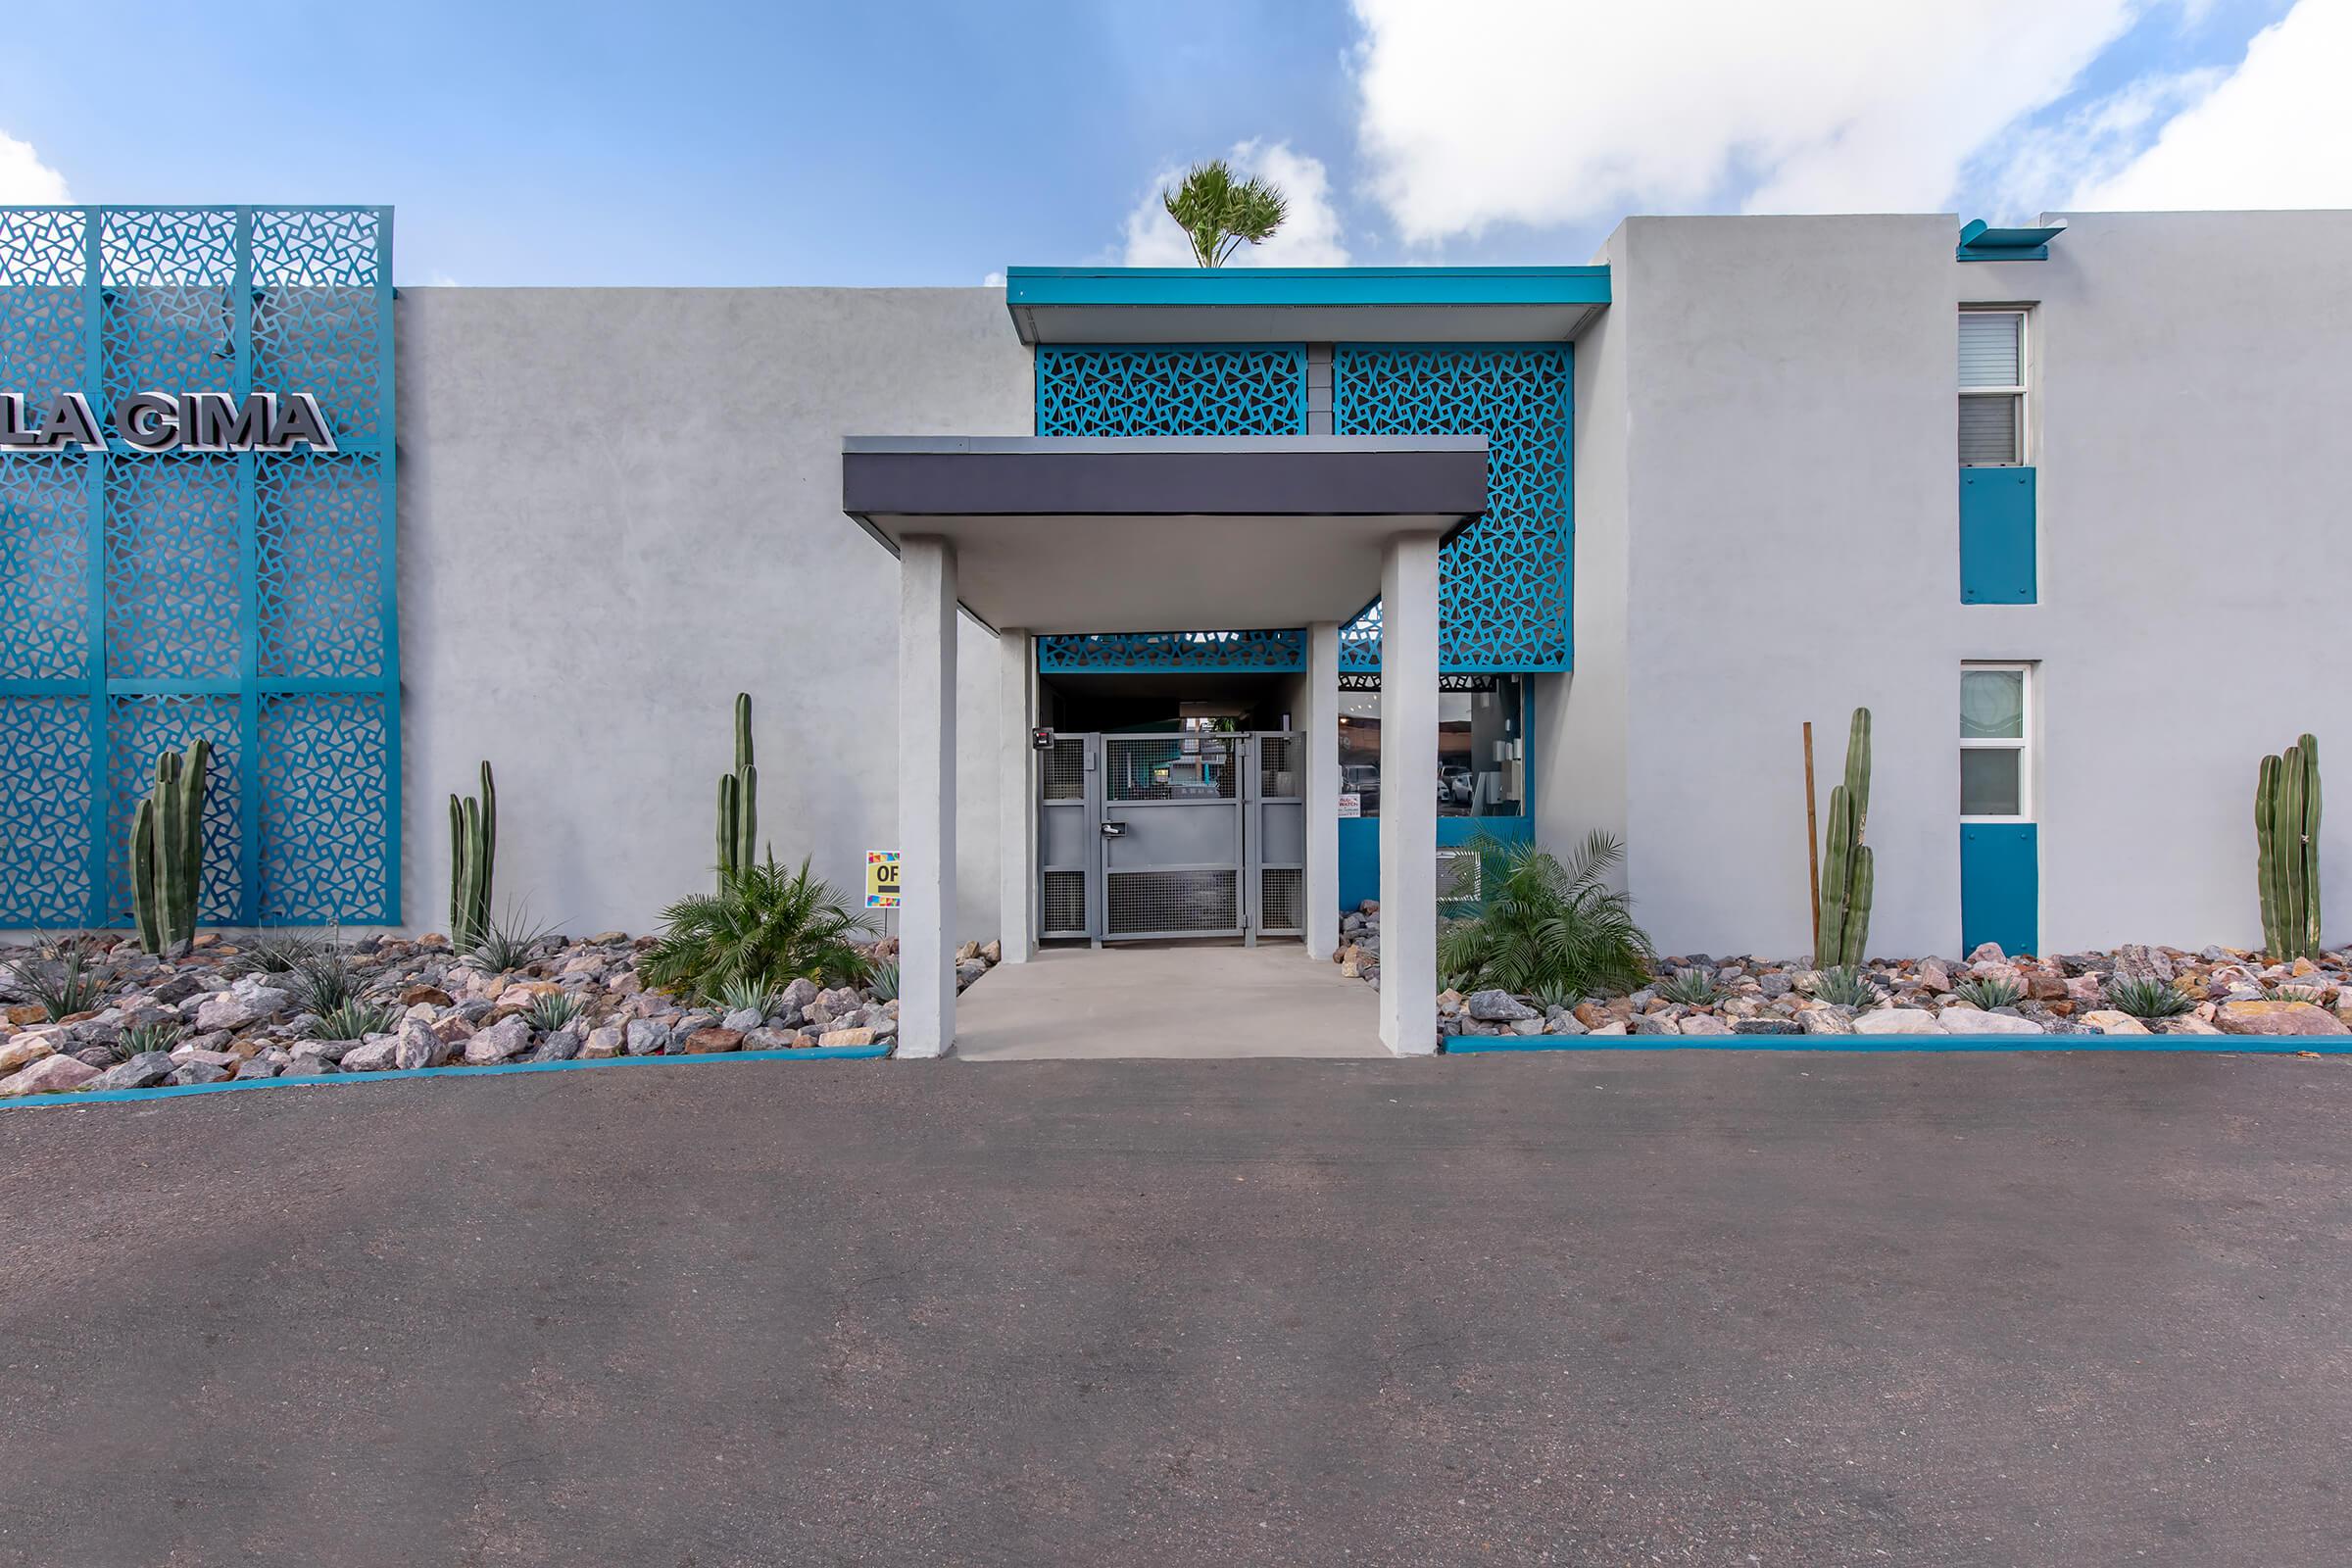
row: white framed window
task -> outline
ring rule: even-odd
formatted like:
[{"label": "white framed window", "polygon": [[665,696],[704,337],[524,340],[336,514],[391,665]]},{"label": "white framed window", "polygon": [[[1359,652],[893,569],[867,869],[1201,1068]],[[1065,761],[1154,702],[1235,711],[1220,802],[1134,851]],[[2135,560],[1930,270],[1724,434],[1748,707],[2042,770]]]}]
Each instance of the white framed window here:
[{"label": "white framed window", "polygon": [[1959,759],[1962,821],[2006,822],[2034,820],[2034,666],[2025,662],[1967,662],[1961,667]]},{"label": "white framed window", "polygon": [[2023,466],[2029,462],[2028,429],[2029,313],[2023,308],[1962,308],[1958,320],[1958,448],[1961,466]]}]

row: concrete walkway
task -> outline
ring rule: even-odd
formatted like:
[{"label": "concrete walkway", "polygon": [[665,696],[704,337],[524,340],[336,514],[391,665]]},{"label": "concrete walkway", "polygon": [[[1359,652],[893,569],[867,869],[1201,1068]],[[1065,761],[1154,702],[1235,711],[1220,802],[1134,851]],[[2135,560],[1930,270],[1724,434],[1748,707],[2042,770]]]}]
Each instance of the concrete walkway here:
[{"label": "concrete walkway", "polygon": [[1274,941],[1250,949],[1235,943],[1177,943],[1049,949],[1028,964],[1001,964],[958,998],[955,1054],[968,1060],[1269,1057],[1388,1057],[1379,1036],[1376,988],[1341,975],[1336,964],[1310,962],[1299,944]]}]

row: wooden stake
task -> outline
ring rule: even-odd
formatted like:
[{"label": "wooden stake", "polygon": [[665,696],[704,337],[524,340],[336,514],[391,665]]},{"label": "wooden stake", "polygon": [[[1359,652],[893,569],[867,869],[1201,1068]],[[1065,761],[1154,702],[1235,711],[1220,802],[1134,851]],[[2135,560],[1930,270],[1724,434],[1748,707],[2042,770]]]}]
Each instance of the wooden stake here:
[{"label": "wooden stake", "polygon": [[1820,942],[1820,897],[1812,724],[1806,720],[1803,725],[1803,748],[1806,796],[1808,868],[1813,951],[1814,959],[1818,964]]}]

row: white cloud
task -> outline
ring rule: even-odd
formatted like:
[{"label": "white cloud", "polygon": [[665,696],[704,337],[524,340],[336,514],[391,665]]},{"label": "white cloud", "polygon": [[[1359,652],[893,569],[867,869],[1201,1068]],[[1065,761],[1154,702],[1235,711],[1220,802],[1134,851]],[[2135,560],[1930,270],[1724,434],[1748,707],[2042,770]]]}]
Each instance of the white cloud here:
[{"label": "white cloud", "polygon": [[[1265,177],[1279,187],[1288,199],[1288,216],[1277,233],[1262,244],[1240,246],[1228,266],[1346,266],[1350,258],[1331,197],[1328,172],[1320,160],[1295,151],[1286,143],[1255,139],[1236,144],[1225,157],[1238,175]],[[1134,267],[1186,267],[1195,263],[1185,236],[1164,211],[1160,193],[1181,179],[1183,169],[1168,169],[1156,175],[1126,220],[1123,265]]]},{"label": "white cloud", "polygon": [[2050,104],[2153,0],[1973,0],[1964,6],[1896,0],[1651,0],[1632,6],[1551,0],[1352,0],[1364,36],[1358,48],[1359,134],[1373,189],[1409,242],[1432,242],[1509,220],[1541,226],[1636,211],[1915,211],[1949,198],[1968,156],[2019,117]]},{"label": "white cloud", "polygon": [[2197,209],[2352,207],[2352,139],[2343,118],[2343,81],[2352,74],[2352,0],[2300,0],[2286,17],[2253,37],[2242,64],[2197,102],[2172,119],[2143,153],[2121,170],[2101,170],[2080,178],[2069,199],[2052,205],[2073,211]]},{"label": "white cloud", "polygon": [[2208,68],[2177,74],[2150,74],[2079,108],[2056,122],[2023,131],[1987,150],[1984,182],[1994,209],[1973,214],[2002,222],[2030,223],[2042,212],[2069,206],[2068,194],[2111,179],[2143,153],[2157,129],[2212,92],[2229,74],[2220,68]]},{"label": "white cloud", "polygon": [[30,144],[0,132],[0,204],[59,204],[70,200],[66,179],[62,174],[43,164]]}]

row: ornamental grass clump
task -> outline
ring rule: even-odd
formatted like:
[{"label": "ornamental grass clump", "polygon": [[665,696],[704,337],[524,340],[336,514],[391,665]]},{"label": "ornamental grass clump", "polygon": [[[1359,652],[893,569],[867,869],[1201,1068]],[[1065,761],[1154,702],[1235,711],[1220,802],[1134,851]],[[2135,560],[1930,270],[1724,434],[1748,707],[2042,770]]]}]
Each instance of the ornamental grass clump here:
[{"label": "ornamental grass clump", "polygon": [[819,984],[860,984],[868,977],[869,965],[851,941],[868,928],[836,888],[812,874],[807,858],[795,871],[779,864],[771,856],[723,879],[716,894],[696,894],[676,901],[662,912],[660,935],[638,964],[647,985],[682,996],[717,1000],[728,984],[740,982],[778,991],[798,977]]},{"label": "ornamental grass clump", "polygon": [[1594,830],[1566,864],[1532,843],[1504,843],[1483,835],[1471,846],[1481,858],[1483,900],[1476,915],[1446,923],[1438,940],[1439,971],[1450,987],[1463,992],[1496,989],[1516,995],[1573,996],[1630,991],[1643,982],[1656,956],[1651,940],[1632,918],[1629,895],[1608,886],[1604,878],[1624,858],[1620,842]]},{"label": "ornamental grass clump", "polygon": [[2112,1009],[2143,1021],[2176,1017],[2191,1011],[2196,1004],[2195,1001],[2171,983],[2151,977],[2126,977],[2112,980],[2105,987],[2107,1003]]}]

